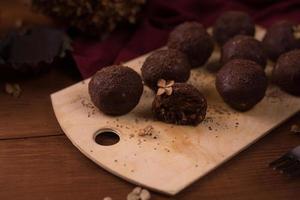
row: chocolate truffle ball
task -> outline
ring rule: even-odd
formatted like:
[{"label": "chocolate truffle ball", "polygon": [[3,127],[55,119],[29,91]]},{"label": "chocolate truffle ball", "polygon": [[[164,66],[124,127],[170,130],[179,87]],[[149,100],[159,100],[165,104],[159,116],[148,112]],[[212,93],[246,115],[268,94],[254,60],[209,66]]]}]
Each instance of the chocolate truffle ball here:
[{"label": "chocolate truffle ball", "polygon": [[130,68],[122,66],[115,65],[104,68],[96,73],[92,78],[89,84],[89,92],[91,99],[95,106],[99,108],[103,113],[110,115],[122,115],[127,113],[131,111],[138,103],[142,94],[143,90],[143,86],[141,78],[137,72]]},{"label": "chocolate truffle ball", "polygon": [[216,21],[213,27],[213,34],[214,38],[219,45],[221,46],[230,39],[236,35],[245,35],[254,36],[255,30],[255,24],[247,13],[239,11],[227,11],[222,14]]},{"label": "chocolate truffle ball", "polygon": [[153,89],[156,89],[156,85],[159,79],[172,80],[179,82],[185,82],[189,79],[190,73],[190,65],[186,56],[186,55],[179,51],[174,49],[170,49],[168,50],[160,50],[156,51],[147,57],[141,69],[143,79],[146,85]]},{"label": "chocolate truffle ball", "polygon": [[272,78],[275,83],[283,90],[293,95],[300,96],[300,51],[299,49],[297,50],[293,50],[283,54],[279,57],[273,71],[273,75]]},{"label": "chocolate truffle ball", "polygon": [[298,48],[300,48],[300,44],[299,35],[300,31],[294,23],[287,21],[279,21],[271,26],[267,31],[265,36],[264,37],[263,41],[263,45],[268,56],[268,57],[274,61],[282,54],[291,50]]},{"label": "chocolate truffle ball", "polygon": [[193,86],[186,83],[180,83],[170,84],[166,83],[165,86],[161,85],[155,98],[152,105],[152,110],[155,118],[159,120],[167,123],[171,123],[181,125],[196,125],[203,121],[206,115],[207,103],[205,97]]},{"label": "chocolate truffle ball", "polygon": [[250,36],[242,35],[237,35],[226,42],[224,46],[222,47],[221,56],[221,62],[224,64],[233,59],[245,59],[254,61],[263,67],[265,67],[267,60],[266,54],[265,53],[263,49],[262,43],[259,41]]},{"label": "chocolate truffle ball", "polygon": [[221,68],[217,74],[216,79],[216,86],[217,90],[225,102],[233,108],[240,111],[245,111],[250,109],[256,105],[264,96],[267,88],[267,78],[261,66],[253,61],[240,59],[233,59],[226,64]]},{"label": "chocolate truffle ball", "polygon": [[192,67],[199,67],[203,65],[208,59],[211,55],[213,50],[213,41],[210,35],[206,31],[204,27],[200,24],[196,22],[186,22],[179,25],[170,33],[167,44],[168,48],[173,49],[177,49],[181,51],[186,54]]}]

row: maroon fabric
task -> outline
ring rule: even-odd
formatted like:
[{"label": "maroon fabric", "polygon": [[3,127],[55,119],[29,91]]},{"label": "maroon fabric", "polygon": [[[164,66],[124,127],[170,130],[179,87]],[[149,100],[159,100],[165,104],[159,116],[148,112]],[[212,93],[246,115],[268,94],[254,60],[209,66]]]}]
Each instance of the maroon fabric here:
[{"label": "maroon fabric", "polygon": [[104,40],[100,41],[81,39],[77,39],[74,43],[74,50],[73,55],[79,69],[83,77],[86,78],[92,75],[98,70],[110,64],[123,62],[131,59],[155,49],[163,46],[166,42],[168,34],[172,28],[183,21],[194,20],[199,21],[207,27],[212,25],[214,21],[223,11],[230,10],[242,10],[247,12],[252,16],[256,23],[267,27],[275,21],[281,19],[285,19],[292,20],[296,22],[300,22],[300,0],[146,0],[147,2],[142,13],[140,23],[133,27],[129,27],[117,30]]}]

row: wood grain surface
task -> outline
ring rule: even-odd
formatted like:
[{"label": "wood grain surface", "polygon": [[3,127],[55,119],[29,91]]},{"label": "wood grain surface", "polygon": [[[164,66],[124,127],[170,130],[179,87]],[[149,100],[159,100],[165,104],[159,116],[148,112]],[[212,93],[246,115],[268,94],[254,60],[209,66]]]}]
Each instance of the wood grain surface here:
[{"label": "wood grain surface", "polygon": [[[59,128],[52,110],[49,95],[53,92],[78,82],[78,77],[70,75],[70,70],[64,71],[60,69],[55,69],[50,73],[34,80],[23,81],[19,82],[23,91],[22,97],[15,99],[3,92],[4,83],[0,82],[0,200],[102,200],[104,196],[109,196],[116,200],[125,200],[127,195],[135,186],[106,172],[84,156],[73,146]],[[176,200],[284,200],[296,200],[300,198],[300,179],[289,179],[268,168],[268,163],[292,148],[300,144],[300,136],[290,134],[290,126],[295,123],[300,125],[300,114],[297,115],[234,158],[172,198],[152,193],[152,199],[157,200],[171,199]]]}]

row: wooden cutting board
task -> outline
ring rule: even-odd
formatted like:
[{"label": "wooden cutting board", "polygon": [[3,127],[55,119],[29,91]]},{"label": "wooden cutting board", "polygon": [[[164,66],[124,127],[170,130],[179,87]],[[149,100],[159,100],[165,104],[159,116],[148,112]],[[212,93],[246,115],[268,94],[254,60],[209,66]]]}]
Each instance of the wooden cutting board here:
[{"label": "wooden cutting board", "polygon": [[[209,72],[204,68],[192,69],[189,82],[203,92],[208,102],[208,110],[206,120],[196,127],[172,125],[152,120],[151,105],[154,95],[150,89],[146,87],[139,104],[134,110],[125,116],[114,117],[107,116],[97,110],[91,102],[88,92],[88,79],[55,93],[51,95],[54,112],[61,127],[67,136],[72,142],[83,154],[108,171],[135,184],[168,194],[174,195],[247,147],[294,114],[300,109],[300,99],[286,94],[273,85],[269,86],[265,98],[253,109],[244,113],[237,112],[228,107],[222,100],[215,89],[215,74]],[[95,142],[95,138],[98,133],[107,130],[113,130],[120,138],[119,142],[110,146],[99,145]],[[147,54],[124,64],[140,73],[140,68]],[[139,135],[149,125],[153,126],[152,135]],[[215,50],[208,65],[219,59],[219,51]],[[264,29],[258,29],[256,37],[260,39],[264,33]],[[266,71],[270,71],[269,65]]]}]

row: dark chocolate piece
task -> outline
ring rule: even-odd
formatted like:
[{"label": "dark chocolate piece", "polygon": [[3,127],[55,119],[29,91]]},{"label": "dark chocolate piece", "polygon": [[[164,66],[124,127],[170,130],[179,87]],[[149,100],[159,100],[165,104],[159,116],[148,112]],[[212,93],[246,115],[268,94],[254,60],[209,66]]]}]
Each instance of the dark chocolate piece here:
[{"label": "dark chocolate piece", "polygon": [[89,83],[89,92],[91,99],[95,106],[99,108],[103,113],[110,115],[123,115],[131,111],[138,103],[143,92],[143,86],[141,78],[138,73],[131,68],[117,65],[106,67],[99,71],[94,75]]},{"label": "dark chocolate piece", "polygon": [[225,102],[233,108],[240,111],[246,111],[250,109],[256,105],[259,101],[263,99],[265,92],[267,88],[267,78],[261,66],[253,61],[249,60],[237,59],[233,59],[226,64],[221,68],[217,74],[216,79],[216,86],[217,90]]},{"label": "dark chocolate piece", "polygon": [[194,22],[186,22],[179,25],[170,33],[167,45],[171,49],[176,49],[181,51],[186,54],[192,67],[199,67],[206,63],[206,62],[211,55],[213,51],[213,41],[210,35],[206,31],[204,27],[200,23]]},{"label": "dark chocolate piece", "polygon": [[281,89],[293,95],[300,96],[300,51],[298,48],[297,50],[293,50],[283,54],[279,57],[273,71],[272,79]]},{"label": "dark chocolate piece", "polygon": [[298,26],[295,23],[287,21],[281,21],[274,23],[267,31],[265,37],[264,35],[263,44],[263,45],[268,56],[268,57],[274,61],[282,54],[291,50],[298,48],[300,48],[300,30]]},{"label": "dark chocolate piece", "polygon": [[233,37],[237,35],[245,35],[254,36],[255,30],[255,25],[253,21],[249,15],[247,13],[239,11],[227,11],[222,14],[216,21],[213,27],[213,34],[214,38],[219,45],[222,46],[226,42]]},{"label": "dark chocolate piece", "polygon": [[167,123],[171,123],[181,125],[197,125],[204,120],[205,116],[206,116],[207,104],[205,97],[193,86],[186,83],[169,83],[161,84],[160,80],[160,87],[152,105],[152,110],[155,118],[159,120]]},{"label": "dark chocolate piece", "polygon": [[267,57],[263,49],[262,43],[254,38],[250,36],[242,35],[237,35],[226,42],[224,46],[222,48],[221,57],[221,61],[224,65],[225,64],[230,60],[235,59],[245,59],[254,61],[260,65],[264,68],[266,64],[267,60]]},{"label": "dark chocolate piece", "polygon": [[153,89],[157,89],[156,85],[159,79],[172,80],[179,82],[185,82],[189,79],[190,73],[190,65],[186,56],[186,55],[179,51],[174,49],[167,50],[158,50],[153,53],[148,57],[146,59],[141,69],[143,79],[146,85]]}]

